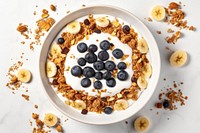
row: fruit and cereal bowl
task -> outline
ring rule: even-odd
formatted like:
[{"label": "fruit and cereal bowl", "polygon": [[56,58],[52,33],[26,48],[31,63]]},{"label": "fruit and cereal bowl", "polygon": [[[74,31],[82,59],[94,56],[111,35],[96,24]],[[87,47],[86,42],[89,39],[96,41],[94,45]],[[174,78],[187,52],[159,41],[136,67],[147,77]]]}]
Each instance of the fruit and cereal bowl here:
[{"label": "fruit and cereal bowl", "polygon": [[76,120],[84,123],[101,125],[115,123],[124,120],[137,113],[148,101],[156,88],[160,72],[160,57],[157,45],[155,40],[151,33],[143,23],[132,14],[124,10],[117,7],[107,6],[92,6],[81,9],[69,14],[56,24],[47,36],[42,48],[40,58],[40,74],[44,89],[53,105],[64,114]]}]

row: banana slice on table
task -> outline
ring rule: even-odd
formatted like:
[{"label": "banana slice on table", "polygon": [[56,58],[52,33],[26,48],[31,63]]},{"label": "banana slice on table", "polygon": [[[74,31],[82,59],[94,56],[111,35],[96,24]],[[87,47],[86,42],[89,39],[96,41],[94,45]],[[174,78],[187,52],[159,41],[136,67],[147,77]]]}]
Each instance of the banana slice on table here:
[{"label": "banana slice on table", "polygon": [[164,19],[166,14],[165,13],[165,8],[161,6],[157,5],[159,6],[156,6],[152,9],[151,14],[152,18],[158,21],[160,21]]},{"label": "banana slice on table", "polygon": [[144,89],[146,89],[148,84],[146,79],[144,79],[146,78],[141,76],[137,79],[137,83],[139,87],[143,90]]},{"label": "banana slice on table", "polygon": [[134,127],[137,132],[143,132],[147,131],[150,125],[150,124],[149,120],[145,117],[143,116],[141,116],[137,118],[134,122]]},{"label": "banana slice on table", "polygon": [[78,21],[74,21],[72,22],[68,24],[67,23],[66,30],[66,31],[72,34],[76,34],[81,30],[81,26],[79,22]]},{"label": "banana slice on table", "polygon": [[171,56],[170,59],[170,63],[172,66],[179,67],[183,66],[187,61],[187,55],[186,51],[180,50],[175,51]]},{"label": "banana slice on table", "polygon": [[55,64],[51,61],[47,61],[46,68],[46,72],[48,77],[50,77],[50,78],[55,76],[57,72],[57,68]]},{"label": "banana slice on table", "polygon": [[128,108],[129,106],[128,102],[126,100],[122,99],[118,100],[117,100],[114,105],[114,109],[119,111],[120,110],[124,110]]},{"label": "banana slice on table", "polygon": [[44,124],[47,126],[52,127],[56,125],[58,121],[57,115],[56,117],[55,115],[51,113],[46,113],[48,114],[45,114],[44,120]]},{"label": "banana slice on table", "polygon": [[96,24],[101,27],[107,27],[108,26],[110,22],[108,21],[110,20],[105,17],[99,17],[97,18],[96,19]]},{"label": "banana slice on table", "polygon": [[73,107],[77,109],[78,110],[82,110],[86,108],[86,106],[85,102],[84,102],[80,100],[76,100],[74,103]]},{"label": "banana slice on table", "polygon": [[20,69],[17,74],[17,77],[19,81],[27,83],[28,82],[31,80],[31,72],[29,70],[25,69]]},{"label": "banana slice on table", "polygon": [[59,45],[57,44],[53,44],[50,49],[50,53],[53,57],[54,56],[61,54],[61,50],[62,51]]},{"label": "banana slice on table", "polygon": [[143,71],[142,72],[145,77],[148,78],[152,75],[152,68],[150,64],[148,63],[146,63],[143,68]]},{"label": "banana slice on table", "polygon": [[146,40],[144,38],[140,38],[138,41],[137,48],[141,53],[147,53],[149,48],[148,47]]}]

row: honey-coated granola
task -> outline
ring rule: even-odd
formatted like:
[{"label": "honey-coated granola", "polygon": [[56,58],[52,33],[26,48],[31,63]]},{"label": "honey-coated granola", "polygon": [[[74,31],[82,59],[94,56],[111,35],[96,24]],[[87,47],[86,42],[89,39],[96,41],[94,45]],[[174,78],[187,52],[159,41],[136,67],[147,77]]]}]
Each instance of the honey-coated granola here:
[{"label": "honey-coated granola", "polygon": [[[57,92],[63,94],[61,95],[67,99],[66,104],[73,106],[74,106],[74,102],[77,100],[81,100],[86,103],[86,109],[89,111],[94,112],[101,113],[106,106],[110,106],[110,107],[114,108],[114,105],[117,100],[122,99],[128,100],[130,99],[136,101],[138,98],[138,92],[141,90],[138,85],[137,82],[138,77],[142,75],[142,71],[144,67],[145,64],[149,63],[149,61],[146,56],[146,54],[142,54],[137,48],[138,34],[133,30],[135,29],[131,28],[129,34],[125,34],[123,31],[122,27],[123,25],[119,23],[117,19],[113,20],[115,21],[110,22],[108,26],[103,28],[97,25],[96,25],[94,16],[89,14],[88,18],[89,22],[87,25],[82,22],[79,22],[81,26],[81,28],[80,32],[76,34],[72,34],[68,32],[63,32],[61,36],[65,41],[63,45],[60,45],[62,51],[60,55],[55,56],[50,53],[49,52],[48,60],[49,60],[55,63],[57,67],[58,68],[57,73],[54,77],[53,81],[51,83],[53,86],[57,88]],[[132,71],[133,69],[134,73],[132,76],[132,84],[130,88],[121,90],[120,92],[113,96],[108,96],[104,97],[98,96],[92,96],[88,95],[88,93],[83,90],[75,90],[69,85],[66,82],[64,74],[64,71],[68,70],[68,72],[70,68],[65,68],[65,58],[69,51],[71,46],[76,45],[79,41],[83,39],[89,35],[93,34],[94,32],[100,34],[102,33],[100,32],[112,34],[110,35],[115,36],[125,45],[129,45],[129,46],[132,50]],[[100,95],[102,93],[107,90],[97,90]],[[124,58],[126,58],[130,55],[124,55],[123,59]],[[113,75],[116,75],[116,72],[114,70]]]}]

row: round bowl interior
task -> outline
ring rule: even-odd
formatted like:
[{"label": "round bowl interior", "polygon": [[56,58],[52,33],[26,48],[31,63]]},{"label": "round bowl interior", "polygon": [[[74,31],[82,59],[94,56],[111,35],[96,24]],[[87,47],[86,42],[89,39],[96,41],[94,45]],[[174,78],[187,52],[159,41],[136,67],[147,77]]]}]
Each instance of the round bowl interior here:
[{"label": "round bowl interior", "polygon": [[[160,56],[156,41],[151,33],[148,29],[139,19],[129,12],[119,8],[118,7],[108,6],[102,5],[104,6],[93,6],[84,8],[71,13],[66,16],[57,23],[51,30],[46,38],[46,39],[43,45],[40,56],[39,65],[41,80],[44,87],[45,92],[52,103],[53,105],[65,115],[71,118],[84,123],[100,125],[109,124],[115,123],[123,120],[126,119],[135,114],[146,104],[154,92],[155,89],[159,78],[160,72]],[[69,22],[81,17],[88,15],[89,14],[105,14],[109,15],[114,16],[123,20],[124,20],[132,25],[138,30],[139,34],[145,38],[149,46],[149,50],[151,59],[151,63],[153,70],[152,76],[151,77],[149,81],[147,89],[143,91],[138,100],[131,106],[125,110],[123,111],[114,111],[111,115],[107,115],[103,113],[102,114],[90,113],[86,114],[88,115],[83,115],[79,112],[72,108],[66,105],[57,95],[49,83],[47,76],[46,77],[45,65],[48,53],[49,48],[52,42],[61,29]]]}]

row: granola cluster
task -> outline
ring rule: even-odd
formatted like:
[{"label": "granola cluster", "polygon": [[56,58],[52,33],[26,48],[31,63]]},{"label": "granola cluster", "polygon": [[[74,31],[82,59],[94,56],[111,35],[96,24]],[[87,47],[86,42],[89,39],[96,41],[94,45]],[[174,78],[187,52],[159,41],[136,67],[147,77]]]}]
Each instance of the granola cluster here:
[{"label": "granola cluster", "polygon": [[[61,54],[54,55],[49,53],[48,59],[56,64],[57,68],[57,74],[53,78],[51,84],[57,89],[57,93],[61,93],[63,97],[67,99],[65,103],[74,107],[76,106],[75,103],[76,100],[82,100],[86,104],[86,108],[81,112],[85,112],[89,111],[92,112],[101,113],[105,107],[110,106],[108,107],[114,108],[114,105],[117,100],[122,99],[128,100],[130,99],[136,101],[138,98],[138,92],[142,90],[137,83],[137,79],[141,76],[144,69],[145,64],[149,63],[149,61],[144,53],[143,54],[137,49],[138,41],[138,35],[133,28],[130,28],[130,32],[127,34],[123,32],[122,26],[124,25],[119,23],[118,19],[113,20],[112,22],[110,21],[108,27],[101,27],[96,24],[93,15],[89,15],[87,21],[88,22],[79,22],[81,26],[80,32],[76,34],[72,34],[68,32],[63,32],[61,36],[65,40],[64,44],[60,45],[61,49]],[[65,68],[65,58],[69,51],[71,46],[75,45],[81,40],[85,38],[89,40],[89,35],[94,33],[100,34],[103,33],[108,33],[112,35],[117,37],[125,45],[129,45],[132,50],[132,69],[135,73],[132,75],[132,84],[129,89],[124,89],[115,95],[111,96],[101,97],[100,95],[96,96],[92,96],[88,95],[88,93],[83,90],[75,90],[68,84],[66,82],[64,74],[64,71],[69,71],[70,68]],[[106,90],[97,90],[100,94]],[[113,75],[116,75],[117,71],[113,71]],[[124,59],[130,55],[124,55]],[[111,49],[113,49],[114,45]],[[131,64],[126,64],[129,65]]]}]

